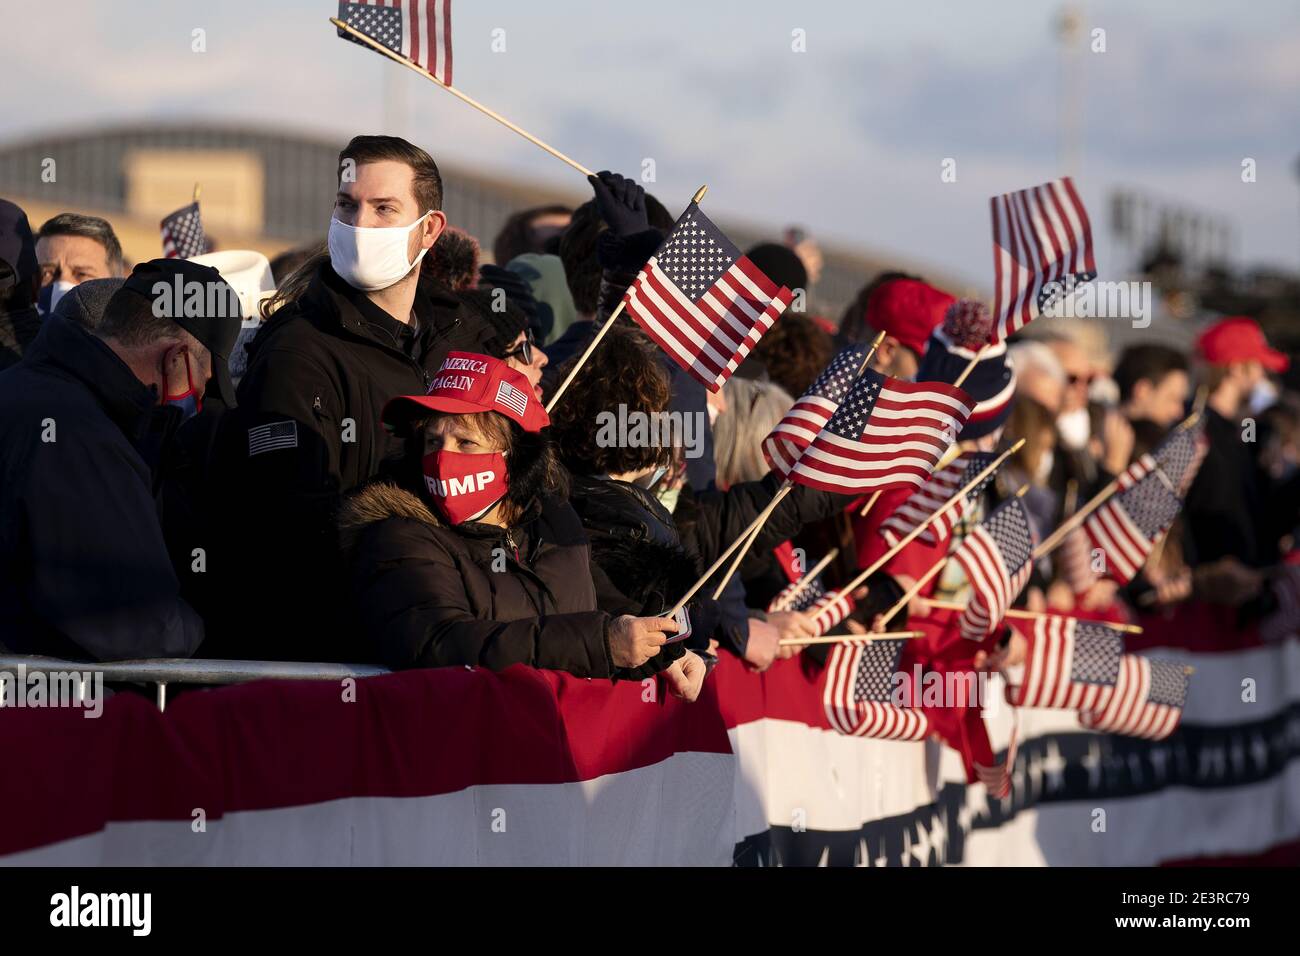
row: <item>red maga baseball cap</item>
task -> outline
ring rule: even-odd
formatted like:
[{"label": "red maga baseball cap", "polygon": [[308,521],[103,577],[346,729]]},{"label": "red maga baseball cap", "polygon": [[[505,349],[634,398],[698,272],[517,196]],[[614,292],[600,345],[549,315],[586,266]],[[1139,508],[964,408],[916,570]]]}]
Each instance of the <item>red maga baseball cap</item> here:
[{"label": "red maga baseball cap", "polygon": [[530,381],[505,361],[481,354],[454,351],[449,353],[431,383],[427,394],[400,396],[388,401],[381,416],[385,425],[395,429],[423,410],[458,414],[494,411],[514,420],[527,432],[537,432],[551,423],[549,417],[535,395]]},{"label": "red maga baseball cap", "polygon": [[1257,322],[1245,316],[1234,316],[1223,319],[1204,330],[1198,338],[1196,344],[1197,353],[1207,362],[1217,365],[1227,365],[1235,362],[1257,360],[1269,371],[1279,373],[1286,371],[1290,363],[1288,355],[1270,347]]},{"label": "red maga baseball cap", "polygon": [[953,296],[919,280],[895,279],[878,286],[869,296],[864,317],[866,324],[878,332],[883,331],[920,356],[925,353],[930,333],[943,322],[946,310],[956,300]]}]

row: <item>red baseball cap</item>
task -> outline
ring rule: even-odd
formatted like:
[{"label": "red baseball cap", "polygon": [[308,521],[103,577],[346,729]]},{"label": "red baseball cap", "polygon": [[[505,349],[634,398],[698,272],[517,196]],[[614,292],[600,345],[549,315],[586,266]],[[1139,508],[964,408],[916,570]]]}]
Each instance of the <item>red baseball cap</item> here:
[{"label": "red baseball cap", "polygon": [[956,300],[953,296],[922,281],[910,279],[894,279],[879,286],[869,295],[864,317],[866,324],[878,332],[883,331],[920,356],[924,355],[931,332],[943,322],[946,310]]},{"label": "red baseball cap", "polygon": [[1270,372],[1279,373],[1286,371],[1290,363],[1288,355],[1270,347],[1257,322],[1245,316],[1234,316],[1223,319],[1204,330],[1198,338],[1196,344],[1198,354],[1207,362],[1217,365],[1227,365],[1235,362],[1257,360]]},{"label": "red baseball cap", "polygon": [[549,417],[535,395],[530,381],[505,361],[481,354],[454,351],[449,353],[431,383],[427,394],[400,396],[389,401],[383,409],[382,418],[385,425],[395,428],[424,410],[458,414],[494,411],[512,419],[528,432],[537,432],[551,423]]}]

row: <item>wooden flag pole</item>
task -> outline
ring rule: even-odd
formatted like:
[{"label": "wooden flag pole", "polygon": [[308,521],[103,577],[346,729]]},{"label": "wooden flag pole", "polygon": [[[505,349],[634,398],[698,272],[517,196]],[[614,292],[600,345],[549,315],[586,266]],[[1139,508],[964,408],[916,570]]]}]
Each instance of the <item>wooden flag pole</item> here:
[{"label": "wooden flag pole", "polygon": [[[781,489],[760,518],[762,519],[744,544],[714,592],[714,600],[718,599],[757,537],[762,526],[780,501],[792,490],[792,484],[788,476]],[[863,360],[855,377],[855,381],[867,370],[873,357],[885,337],[886,332],[882,331],[877,334]]]},{"label": "wooden flag pole", "polygon": [[[1032,620],[1058,617],[1079,620],[1085,620],[1061,613],[1041,612],[1013,608],[1006,611],[1006,617],[1011,618]],[[1095,621],[1087,618],[1087,623],[1099,624],[1128,634],[1142,634],[1144,629],[1140,626],[1121,622],[1103,621]],[[933,608],[944,610],[964,611],[966,607],[958,602],[931,600],[930,604]]]},{"label": "wooden flag pole", "polygon": [[872,509],[882,494],[883,488],[874,492],[859,512],[859,517],[865,517]]},{"label": "wooden flag pole", "polygon": [[713,599],[718,600],[726,586],[735,573],[749,549],[758,536],[764,524],[776,508],[793,489],[793,484],[788,478],[782,485],[769,503],[750,526],[750,530],[743,535],[743,542],[731,565],[713,593]]},{"label": "wooden flag pole", "polygon": [[545,411],[549,414],[585,364],[587,360],[613,326],[617,318],[624,309],[624,302],[620,301],[616,309],[603,324],[581,355],[574,367],[570,371],[545,406]]},{"label": "wooden flag pole", "polygon": [[685,606],[714,573],[718,571],[758,526],[764,515],[760,515],[723,551],[714,562],[696,581],[688,592],[677,603],[672,610],[663,615],[669,617],[674,616],[681,608]]},{"label": "wooden flag pole", "polygon": [[836,547],[830,550],[824,557],[798,580],[785,598],[773,610],[778,611],[788,610],[788,605],[822,572],[829,563],[837,557],[840,549]]},{"label": "wooden flag pole", "polygon": [[983,356],[984,352],[990,347],[987,342],[974,354],[963,371],[953,383],[953,386],[959,388],[970,375]]},{"label": "wooden flag pole", "polygon": [[[1034,550],[1032,557],[1037,560],[1053,551],[1064,539],[1070,533],[1078,527],[1099,507],[1119,489],[1119,478],[1116,478],[1095,495],[1083,508],[1073,514]],[[1202,413],[1195,410],[1176,427],[1179,430],[1185,430],[1193,425]]]},{"label": "wooden flag pole", "polygon": [[937,562],[900,597],[898,601],[887,610],[883,616],[881,623],[886,624],[919,593],[922,588],[941,571],[948,561],[946,556]]},{"label": "wooden flag pole", "polygon": [[883,555],[846,585],[839,589],[835,594],[851,593],[911,542],[935,520],[953,507],[997,469],[1012,454],[1020,449],[1027,439],[1021,438],[1002,453],[980,472],[966,485],[903,537]]},{"label": "wooden flag pole", "polygon": [[593,176],[593,172],[489,108],[453,87],[440,82],[429,72],[408,58],[397,53],[336,17],[329,17],[330,22],[345,33],[394,61],[405,66],[439,86],[470,106],[498,122],[586,176]]},{"label": "wooden flag pole", "polygon": [[851,634],[809,638],[799,638],[783,639],[779,641],[779,646],[787,647],[792,646],[806,646],[844,643],[893,639],[908,639],[926,636],[924,631],[902,631],[898,632],[874,633],[857,635]]},{"label": "wooden flag pole", "polygon": [[[627,302],[624,298],[619,304],[615,310],[603,324],[598,332],[582,353],[574,367],[565,378],[545,406],[545,410],[549,414],[575,378],[580,370],[608,332],[614,325],[617,318],[622,312]],[[707,184],[698,189],[693,198],[693,202],[697,204],[702,200],[707,191]]]}]

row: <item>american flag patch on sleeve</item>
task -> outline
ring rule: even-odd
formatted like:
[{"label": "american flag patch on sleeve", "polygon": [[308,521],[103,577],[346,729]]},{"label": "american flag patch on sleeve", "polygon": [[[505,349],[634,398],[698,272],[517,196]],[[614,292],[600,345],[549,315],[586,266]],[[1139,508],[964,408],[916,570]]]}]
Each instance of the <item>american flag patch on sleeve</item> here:
[{"label": "american flag patch on sleeve", "polygon": [[250,428],[248,434],[248,453],[250,457],[265,452],[298,447],[297,424],[293,419]]},{"label": "american flag patch on sleeve", "polygon": [[495,401],[513,410],[520,416],[524,416],[528,400],[527,394],[507,382],[501,381],[499,385]]}]

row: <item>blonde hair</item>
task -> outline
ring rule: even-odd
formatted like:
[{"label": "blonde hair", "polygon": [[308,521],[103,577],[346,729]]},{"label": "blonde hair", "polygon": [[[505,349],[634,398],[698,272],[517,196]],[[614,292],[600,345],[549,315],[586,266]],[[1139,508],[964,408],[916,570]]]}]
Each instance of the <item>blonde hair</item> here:
[{"label": "blonde hair", "polygon": [[283,306],[295,301],[304,294],[319,266],[329,258],[327,241],[322,241],[313,250],[307,259],[280,282],[272,295],[262,301],[260,308],[260,317],[264,322]]},{"label": "blonde hair", "polygon": [[776,383],[733,377],[723,386],[728,408],[717,419],[714,425],[714,452],[718,483],[723,489],[742,482],[760,480],[770,469],[762,453],[761,443],[794,403],[794,399]]}]

